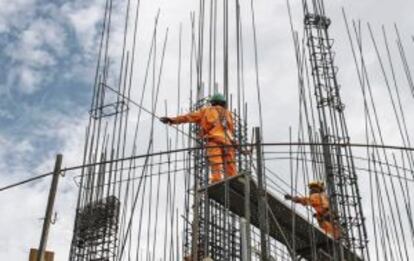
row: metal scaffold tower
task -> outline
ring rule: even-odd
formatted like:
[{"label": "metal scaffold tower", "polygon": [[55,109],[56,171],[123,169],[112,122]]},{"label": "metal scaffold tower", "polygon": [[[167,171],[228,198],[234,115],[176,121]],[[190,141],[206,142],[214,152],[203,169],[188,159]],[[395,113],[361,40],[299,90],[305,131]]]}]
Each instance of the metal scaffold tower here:
[{"label": "metal scaffold tower", "polygon": [[333,48],[334,41],[329,35],[329,28],[332,22],[326,15],[323,1],[303,1],[304,25],[306,37],[305,41],[309,56],[310,72],[312,76],[318,116],[320,140],[327,145],[322,146],[324,168],[324,172],[316,174],[317,178],[326,181],[327,190],[334,215],[331,217],[335,223],[339,224],[341,231],[339,244],[334,244],[334,260],[351,260],[344,253],[343,248],[344,246],[362,257],[367,257],[367,236],[358,181],[351,148],[341,145],[350,143],[347,125],[344,112],[345,106],[342,102],[340,94],[340,85],[337,79],[338,69],[335,65],[334,60],[335,54]]},{"label": "metal scaffold tower", "polygon": [[[341,231],[340,238],[336,240],[322,233],[277,197],[266,191],[266,180],[263,176],[261,153],[261,139],[256,140],[255,176],[248,176],[248,182],[243,177],[209,186],[207,182],[207,165],[204,160],[203,144],[198,144],[201,149],[194,157],[195,187],[188,195],[194,198],[191,230],[187,230],[187,240],[186,251],[192,255],[193,260],[201,260],[207,256],[216,260],[252,260],[252,253],[258,253],[259,260],[268,260],[281,255],[272,253],[271,242],[278,242],[291,259],[300,258],[308,260],[362,260],[368,256],[367,239],[357,177],[350,147],[342,145],[349,144],[349,137],[344,114],[344,106],[341,101],[337,76],[337,69],[334,64],[333,40],[329,37],[328,30],[331,22],[325,15],[322,1],[313,2],[312,8],[304,0],[304,27],[311,71],[319,119],[319,129],[322,155],[313,155],[322,158],[324,170],[314,172],[314,178],[326,181],[329,198],[332,209],[331,222],[338,225]],[[240,173],[251,171],[252,158],[245,158],[241,160],[247,168],[239,168]],[[254,247],[255,243],[251,239],[255,232],[260,234],[259,247]],[[224,83],[227,79],[228,64],[224,64]],[[225,22],[228,15],[225,3],[223,10]],[[224,22],[224,41],[229,30]],[[247,132],[243,132],[240,138],[246,140]],[[260,137],[260,128],[255,135]],[[236,235],[238,240],[229,240]],[[244,223],[246,216],[249,222]],[[225,87],[224,93],[229,93]],[[203,106],[201,102],[196,106]],[[237,242],[236,246],[230,243]]]},{"label": "metal scaffold tower", "polygon": [[[281,199],[266,191],[267,183],[265,176],[260,127],[255,131],[257,155],[254,160],[239,153],[238,158],[240,177],[211,185],[208,184],[208,165],[205,160],[204,144],[200,141],[197,145],[200,149],[193,153],[193,164],[190,169],[194,176],[194,188],[188,188],[187,202],[192,202],[192,207],[188,206],[186,231],[185,252],[194,260],[202,260],[207,257],[216,260],[268,260],[288,254],[289,259],[302,258],[308,260],[361,260],[366,246],[366,239],[357,181],[349,148],[343,148],[339,145],[326,145],[322,146],[326,172],[314,174],[327,181],[328,192],[335,215],[333,222],[339,223],[342,229],[340,240],[334,240],[321,232],[312,224],[286,205]],[[340,100],[338,84],[336,78],[336,70],[333,64],[332,41],[328,36],[329,20],[319,12],[311,13],[304,1],[305,21],[305,28],[317,98],[323,144],[341,144],[349,142],[343,111],[344,107]],[[202,72],[204,16],[200,15],[199,30],[199,45],[197,65],[198,95],[193,109],[199,109],[205,105]],[[224,54],[223,60],[224,84],[224,92],[229,98],[228,83],[228,26],[227,21],[229,14],[227,1],[223,6],[224,22],[223,28]],[[239,144],[245,144],[247,140],[247,122],[239,118],[235,124],[243,131],[237,132]],[[200,14],[204,13],[205,3],[200,1]],[[238,3],[236,3],[236,14],[240,16]],[[285,249],[280,253],[275,253],[275,249]],[[253,26],[254,24],[254,11],[252,3]],[[197,134],[197,128],[191,131]],[[255,171],[251,173],[253,164]],[[239,105],[237,112],[241,113]]]},{"label": "metal scaffold tower", "polygon": [[[215,199],[211,199],[207,189],[209,186],[209,167],[205,147],[206,145],[201,138],[196,144],[200,149],[193,152],[190,171],[194,173],[193,187],[187,191],[186,202],[192,202],[193,205],[188,208],[186,214],[186,220],[192,220],[185,227],[185,231],[186,237],[184,243],[185,253],[194,260],[202,260],[209,257],[213,260],[241,260],[242,251],[241,250],[242,243],[241,230],[241,217],[231,212],[228,205],[229,199],[229,192],[228,181],[226,187],[225,200],[227,203],[222,204]],[[246,122],[241,119],[238,115],[235,115],[234,123],[236,136],[235,139],[243,144],[247,144],[247,129]],[[245,176],[250,175],[249,171],[250,159],[239,151],[236,156],[238,164],[238,172]],[[199,109],[205,106],[207,101],[203,96],[203,87],[198,90],[198,100],[193,106],[193,110]],[[196,125],[190,129],[195,136],[199,133],[199,129]]]}]

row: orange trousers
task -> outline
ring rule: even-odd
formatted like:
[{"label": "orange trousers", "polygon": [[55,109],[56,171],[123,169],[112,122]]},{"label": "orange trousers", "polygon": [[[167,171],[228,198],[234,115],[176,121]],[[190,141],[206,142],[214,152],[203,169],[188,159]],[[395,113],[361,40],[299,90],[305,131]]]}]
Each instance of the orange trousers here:
[{"label": "orange trousers", "polygon": [[[211,148],[207,148],[207,155],[209,162],[211,171],[210,178],[210,183],[221,181],[225,177],[231,177],[237,175],[237,171],[235,159],[235,149],[232,147],[213,147]],[[217,146],[224,145],[217,142],[209,141],[206,146]]]},{"label": "orange trousers", "polygon": [[338,227],[331,222],[326,220],[324,221],[318,221],[319,225],[324,232],[330,235],[335,239],[339,239],[340,235],[340,231]]}]

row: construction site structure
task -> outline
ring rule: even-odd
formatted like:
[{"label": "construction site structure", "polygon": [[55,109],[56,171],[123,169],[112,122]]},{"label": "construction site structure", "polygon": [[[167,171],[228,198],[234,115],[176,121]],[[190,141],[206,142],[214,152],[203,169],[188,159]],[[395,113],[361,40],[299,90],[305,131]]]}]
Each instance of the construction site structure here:
[{"label": "construction site structure", "polygon": [[[248,112],[243,90],[243,44],[240,1],[235,2],[234,10],[236,18],[236,68],[231,67],[229,49],[229,1],[223,1],[223,34],[222,59],[217,56],[217,41],[212,28],[217,31],[217,1],[210,1],[210,38],[205,39],[206,1],[200,0],[198,27],[195,14],[191,14],[190,104],[189,111],[196,111],[208,105],[208,99],[213,93],[223,92],[228,102],[228,109],[234,114],[235,138],[235,146],[238,175],[213,184],[208,183],[210,172],[205,142],[199,135],[199,127],[193,124],[188,128],[165,125],[166,140],[162,142],[168,150],[157,153],[155,143],[162,139],[155,125],[159,119],[158,100],[169,30],[165,32],[160,56],[158,52],[158,12],[155,21],[140,100],[135,102],[131,97],[133,81],[137,19],[133,29],[129,20],[132,15],[129,0],[126,12],[125,32],[119,75],[111,79],[109,51],[111,32],[112,0],[107,0],[92,101],[86,139],[73,234],[69,261],[174,260],[198,260],[260,261],[287,260],[355,261],[370,260],[368,233],[364,215],[358,177],[340,90],[332,38],[329,33],[331,21],[327,15],[322,0],[302,0],[304,42],[302,59],[309,69],[312,106],[317,124],[306,125],[309,144],[298,142],[310,148],[311,171],[302,173],[303,179],[323,181],[326,185],[331,210],[330,221],[341,229],[339,238],[334,238],[320,229],[311,213],[297,209],[269,184],[277,182],[268,177],[270,171],[263,134],[262,111],[259,92],[258,126],[252,129],[247,118]],[[252,19],[255,50],[257,86],[259,90],[255,20],[252,0]],[[181,66],[181,30],[180,26],[178,78],[178,103],[180,102]],[[149,115],[145,127],[141,126],[143,113]],[[147,131],[148,139],[141,141],[142,127]],[[145,95],[147,84],[152,86],[150,98]],[[238,77],[234,83],[229,80],[232,72]],[[216,70],[216,60],[222,61],[222,68]],[[132,106],[139,108],[137,114],[131,110]],[[295,161],[307,163],[307,157]],[[177,105],[177,115],[184,109]],[[170,130],[176,133],[172,142]],[[135,129],[131,131],[131,122],[135,122]],[[126,39],[134,39],[129,46]],[[220,82],[218,75],[220,71],[223,77]],[[144,107],[146,100],[150,109]],[[165,101],[165,115],[168,107]],[[209,61],[204,61],[206,53]]]},{"label": "construction site structure", "polygon": [[[208,185],[207,180],[208,170],[203,151],[197,153],[194,157],[195,184],[194,189],[188,196],[194,197],[194,203],[191,230],[187,229],[187,251],[193,256],[193,260],[201,260],[205,257],[210,257],[214,260],[252,260],[251,243],[252,234],[255,230],[260,236],[259,260],[271,260],[270,241],[275,240],[283,245],[292,258],[302,258],[308,260],[365,260],[367,241],[357,179],[353,162],[351,148],[339,145],[350,143],[344,113],[344,106],[341,100],[337,76],[337,69],[334,64],[333,40],[329,36],[328,30],[331,23],[320,3],[304,1],[304,26],[306,34],[306,40],[317,108],[320,123],[319,130],[323,152],[324,171],[314,174],[316,178],[326,181],[334,222],[341,225],[341,234],[339,240],[334,240],[296,213],[280,199],[266,192],[262,154],[260,128],[256,129],[256,147],[257,153],[255,162],[239,153],[239,177],[218,184]],[[240,145],[247,141],[247,132],[237,132]],[[239,117],[240,123],[236,122],[234,126],[243,126],[244,131],[248,129]],[[256,173],[252,174],[251,164],[255,164]],[[198,144],[202,148],[204,144]]]},{"label": "construction site structure", "polygon": [[[165,23],[164,17],[176,19],[179,12],[166,15],[150,0],[109,0],[104,0],[103,20],[97,24],[101,29],[96,47],[97,59],[81,163],[74,166],[62,166],[63,156],[58,153],[53,170],[0,188],[0,192],[32,183],[33,189],[41,190],[49,176],[51,184],[38,248],[30,250],[29,261],[50,261],[62,259],[56,244],[71,240],[67,255],[69,261],[231,261],[405,261],[414,259],[414,149],[411,139],[414,118],[409,116],[414,107],[414,83],[404,39],[398,24],[392,25],[395,41],[390,41],[389,25],[381,25],[379,38],[375,26],[348,19],[344,8],[342,14],[351,54],[339,53],[333,37],[338,16],[330,16],[323,0],[285,1],[291,30],[283,31],[274,16],[259,21],[255,7],[275,12],[266,1],[244,0],[209,0],[187,1],[194,9],[176,31],[171,29],[172,23]],[[73,208],[73,231],[68,240],[66,222],[57,233],[50,233],[63,205]],[[289,71],[285,45],[279,43],[288,34],[292,35],[296,67]],[[355,65],[356,78],[342,79],[338,65]],[[78,188],[75,204],[69,204],[70,190],[64,183],[70,176]],[[266,34],[266,40],[280,48],[259,43],[257,27],[264,25],[261,32]],[[296,76],[298,103],[289,100]],[[286,59],[279,70],[272,67],[281,57]],[[289,139],[279,140],[284,130],[289,129]],[[260,64],[267,65],[265,77],[261,77]],[[41,169],[45,165],[30,161],[28,165]],[[58,202],[60,190],[65,196],[65,202]],[[350,110],[346,110],[345,101],[351,100]],[[183,8],[174,2],[173,11]],[[263,93],[262,82],[266,84],[267,93]],[[273,40],[270,33],[276,23]],[[21,174],[14,165],[12,172]],[[271,75],[276,71],[287,75]]]},{"label": "construction site structure", "polygon": [[339,83],[337,77],[338,68],[335,66],[333,46],[334,41],[329,35],[330,19],[326,16],[323,3],[310,5],[305,0],[304,9],[304,21],[311,73],[313,81],[316,104],[318,113],[319,133],[322,143],[327,143],[323,147],[324,173],[319,173],[319,177],[326,182],[330,205],[334,214],[334,222],[340,225],[341,232],[339,248],[335,247],[336,260],[349,259],[343,251],[342,245],[362,256],[366,256],[367,246],[367,237],[358,181],[352,155],[351,147],[344,147],[339,144],[350,144],[350,138],[344,112],[345,106],[342,102]]}]

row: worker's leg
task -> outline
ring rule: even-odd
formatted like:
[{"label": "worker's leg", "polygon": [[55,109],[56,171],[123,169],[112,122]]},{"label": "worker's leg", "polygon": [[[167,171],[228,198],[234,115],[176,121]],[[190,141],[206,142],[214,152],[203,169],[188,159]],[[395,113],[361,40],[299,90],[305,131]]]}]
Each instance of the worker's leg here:
[{"label": "worker's leg", "polygon": [[332,232],[333,230],[332,234],[334,238],[334,239],[338,240],[340,238],[341,234],[340,227],[338,225],[332,224],[331,223],[332,227]]},{"label": "worker's leg", "polygon": [[335,239],[339,239],[340,235],[340,231],[338,227],[335,226],[335,225],[328,221],[324,221],[320,223],[321,228],[328,234],[332,236]]},{"label": "worker's leg", "polygon": [[235,149],[232,147],[226,147],[225,152],[224,158],[225,162],[225,169],[227,177],[237,176],[237,170],[235,153]]},{"label": "worker's leg", "polygon": [[[223,164],[222,151],[220,147],[213,147],[211,148],[207,148],[207,154],[210,166],[211,171],[210,176],[210,183],[221,181],[223,177]],[[208,147],[211,146],[218,146],[218,144],[211,142],[210,141],[207,145]]]}]

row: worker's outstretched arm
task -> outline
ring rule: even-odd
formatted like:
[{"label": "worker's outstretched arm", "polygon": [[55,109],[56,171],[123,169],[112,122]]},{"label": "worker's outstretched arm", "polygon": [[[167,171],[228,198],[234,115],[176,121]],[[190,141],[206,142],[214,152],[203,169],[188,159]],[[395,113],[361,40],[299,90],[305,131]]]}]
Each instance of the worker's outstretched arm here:
[{"label": "worker's outstretched arm", "polygon": [[175,117],[164,117],[160,118],[161,122],[168,124],[172,124],[191,123],[196,123],[200,121],[202,117],[202,111],[200,110],[198,111],[192,112],[184,115],[180,115]]},{"label": "worker's outstretched arm", "polygon": [[311,205],[311,201],[309,197],[299,197],[295,196],[297,197],[293,197],[292,201],[296,203],[303,204],[301,205],[307,206]]},{"label": "worker's outstretched arm", "polygon": [[292,200],[293,202],[301,204],[305,206],[311,205],[311,201],[309,197],[302,197],[287,195],[285,195],[285,199],[288,200]]}]

